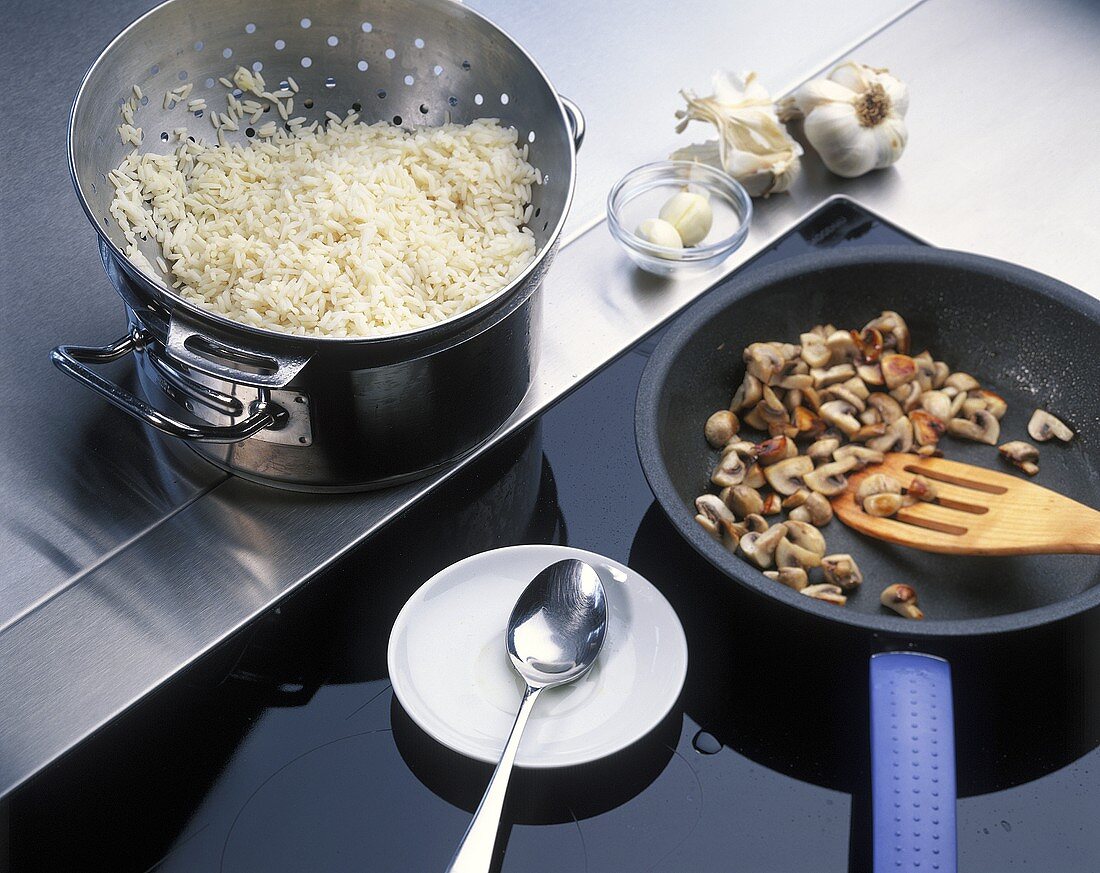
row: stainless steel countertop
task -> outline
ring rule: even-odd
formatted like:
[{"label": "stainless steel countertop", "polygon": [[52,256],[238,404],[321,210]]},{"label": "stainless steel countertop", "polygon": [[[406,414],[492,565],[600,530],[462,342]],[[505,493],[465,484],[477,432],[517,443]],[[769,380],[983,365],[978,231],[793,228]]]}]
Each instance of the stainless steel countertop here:
[{"label": "stainless steel countertop", "polygon": [[[705,0],[673,4],[655,2],[522,4],[494,0],[476,3],[535,54],[559,89],[584,107],[589,125],[566,242],[547,283],[542,363],[536,384],[505,430],[514,430],[685,305],[834,193],[851,196],[935,244],[981,252],[1034,267],[1100,296],[1100,285],[1090,273],[1100,241],[1100,169],[1088,160],[1100,147],[1100,73],[1093,54],[1100,35],[1100,9],[1078,2],[986,4],[933,0],[909,9],[866,1],[792,4],[781,20],[768,5],[740,3],[717,16]],[[370,534],[444,477],[368,495],[320,497],[282,493],[226,477],[186,451],[153,435],[52,370],[45,355],[56,342],[112,340],[124,330],[121,307],[99,270],[95,242],[64,174],[64,105],[101,46],[150,3],[125,0],[92,15],[61,1],[17,3],[9,18],[15,51],[0,55],[6,81],[20,83],[0,96],[13,119],[2,178],[4,282],[3,343],[6,418],[2,448],[5,509],[0,587],[0,794],[5,793]],[[671,129],[678,87],[704,88],[713,67],[756,68],[778,94],[847,53],[869,35],[853,56],[893,70],[911,85],[910,145],[898,167],[853,182],[830,176],[811,157],[792,195],[760,201],[747,245],[721,270],[705,278],[665,282],[634,271],[600,222],[606,190],[630,166],[662,157],[679,141]]]}]

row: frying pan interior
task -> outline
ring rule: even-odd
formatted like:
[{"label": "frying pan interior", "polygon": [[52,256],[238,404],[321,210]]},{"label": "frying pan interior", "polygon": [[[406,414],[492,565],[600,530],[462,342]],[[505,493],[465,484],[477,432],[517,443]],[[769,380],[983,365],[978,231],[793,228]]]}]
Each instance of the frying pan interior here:
[{"label": "frying pan interior", "polygon": [[[966,371],[1009,402],[999,440],[1027,439],[1026,424],[1038,405],[1065,420],[1078,434],[1070,444],[1047,443],[1040,445],[1040,471],[1034,481],[1090,506],[1100,507],[1100,425],[1097,400],[1100,383],[1100,302],[1055,281],[1023,269],[976,256],[933,249],[870,247],[861,250],[800,258],[716,289],[680,319],[662,340],[643,379],[638,406],[638,445],[651,486],[681,532],[722,570],[767,594],[837,617],[837,608],[787,591],[711,540],[693,521],[692,499],[709,488],[709,472],[718,456],[702,439],[703,424],[711,413],[726,406],[744,373],[740,352],[749,342],[771,340],[797,342],[800,334],[819,322],[859,328],[885,308],[899,311],[910,325],[914,355],[926,348],[954,370]],[[823,530],[829,552],[851,552],[864,572],[865,584],[844,607],[851,620],[907,632],[915,627],[879,607],[878,594],[886,584],[905,581],[916,586],[929,624],[941,620],[977,620],[1039,608],[1100,593],[1100,559],[1083,555],[976,558],[940,555],[893,546],[864,537],[835,520]],[[1003,466],[994,447],[945,437],[940,444],[949,459],[997,468]]]}]

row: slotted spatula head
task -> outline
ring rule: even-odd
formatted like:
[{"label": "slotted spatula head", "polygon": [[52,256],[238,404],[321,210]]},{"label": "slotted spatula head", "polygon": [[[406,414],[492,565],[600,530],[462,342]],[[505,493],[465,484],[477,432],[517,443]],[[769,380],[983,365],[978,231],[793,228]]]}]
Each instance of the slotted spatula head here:
[{"label": "slotted spatula head", "polygon": [[[834,512],[846,525],[877,539],[937,553],[976,555],[1006,555],[1063,553],[1100,554],[1100,512],[1016,475],[938,458],[924,458],[911,454],[889,453],[882,463],[849,475],[849,489],[833,501]],[[863,478],[876,473],[891,475],[907,489],[916,474],[932,481],[939,495],[935,502],[918,502],[887,518],[873,516],[863,511],[854,496]]]}]

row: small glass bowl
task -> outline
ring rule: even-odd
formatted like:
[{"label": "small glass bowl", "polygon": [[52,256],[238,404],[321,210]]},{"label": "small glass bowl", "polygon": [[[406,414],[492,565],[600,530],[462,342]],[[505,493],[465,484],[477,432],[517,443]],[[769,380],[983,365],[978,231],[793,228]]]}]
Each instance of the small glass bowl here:
[{"label": "small glass bowl", "polygon": [[[751,198],[741,184],[725,173],[709,165],[687,161],[661,161],[640,166],[624,176],[609,192],[607,209],[610,232],[638,267],[654,274],[668,276],[703,272],[717,266],[742,245],[748,233],[752,212]],[[712,227],[703,242],[697,246],[674,249],[654,244],[636,235],[635,230],[642,221],[658,217],[661,207],[675,194],[685,190],[709,197],[713,215]]]}]

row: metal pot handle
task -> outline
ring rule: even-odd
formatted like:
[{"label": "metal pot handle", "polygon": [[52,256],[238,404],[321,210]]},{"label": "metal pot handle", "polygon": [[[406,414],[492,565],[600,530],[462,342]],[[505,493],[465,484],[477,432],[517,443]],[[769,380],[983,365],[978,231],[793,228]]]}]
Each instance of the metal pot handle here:
[{"label": "metal pot handle", "polygon": [[188,319],[174,311],[170,319],[166,348],[167,355],[173,360],[215,378],[257,388],[277,389],[285,387],[310,360],[312,355],[283,354],[277,357],[269,353],[250,350],[209,336]]},{"label": "metal pot handle", "polygon": [[559,94],[558,96],[567,114],[572,132],[575,149],[579,150],[583,142],[586,131],[586,125],[584,116],[580,109],[575,102]]},{"label": "metal pot handle", "polygon": [[62,345],[52,351],[51,360],[63,372],[97,392],[111,403],[131,416],[165,434],[190,441],[214,443],[233,443],[242,441],[264,429],[278,429],[286,424],[288,413],[270,400],[269,391],[265,388],[259,389],[259,399],[251,405],[249,417],[230,426],[194,425],[177,420],[157,410],[130,392],[97,374],[84,364],[105,364],[118,360],[143,345],[145,338],[136,331],[107,346],[93,347]]}]

